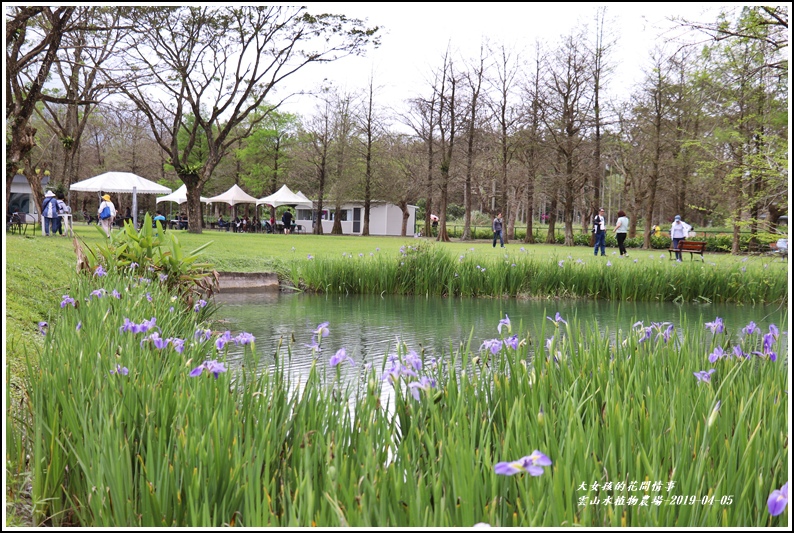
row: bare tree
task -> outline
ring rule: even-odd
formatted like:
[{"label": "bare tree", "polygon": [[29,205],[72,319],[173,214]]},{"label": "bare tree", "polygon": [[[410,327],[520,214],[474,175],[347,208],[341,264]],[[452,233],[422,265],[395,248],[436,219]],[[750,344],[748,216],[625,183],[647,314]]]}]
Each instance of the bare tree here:
[{"label": "bare tree", "polygon": [[[199,194],[223,156],[255,127],[255,121],[242,122],[266,101],[285,79],[312,63],[329,62],[347,55],[360,53],[371,43],[377,44],[376,28],[366,28],[361,21],[338,15],[311,15],[302,8],[283,6],[234,6],[133,8],[130,15],[137,31],[131,37],[123,66],[130,74],[120,88],[147,116],[155,138],[170,158],[170,164],[187,187],[187,204],[190,232],[201,232]],[[207,141],[208,153],[206,160],[192,164],[188,162],[194,149],[202,138]],[[291,94],[271,105],[270,109],[277,109]],[[169,113],[162,115],[154,106],[165,106]],[[164,130],[170,132],[166,137],[160,133]]]},{"label": "bare tree", "polygon": [[552,62],[549,66],[549,78],[546,93],[546,111],[544,121],[558,155],[556,170],[563,194],[563,206],[565,230],[565,245],[574,246],[573,229],[573,217],[577,196],[581,191],[584,180],[581,149],[587,118],[591,103],[588,91],[591,81],[591,76],[587,60],[580,44],[583,40],[582,36],[570,34],[558,49]]},{"label": "bare tree", "polygon": [[417,98],[411,100],[411,114],[402,117],[405,122],[425,144],[427,155],[426,163],[425,184],[426,195],[424,229],[425,235],[431,235],[431,216],[433,205],[433,179],[435,167],[435,133],[437,125],[437,119],[438,95],[435,88],[438,81],[437,75],[431,86],[431,94],[429,99]]},{"label": "bare tree", "polygon": [[541,87],[541,66],[544,60],[541,54],[541,48],[539,42],[536,46],[536,53],[533,71],[524,90],[524,100],[526,108],[523,115],[524,119],[524,126],[519,132],[518,136],[519,142],[518,157],[525,167],[526,173],[525,183],[527,218],[527,231],[524,239],[524,243],[534,243],[533,224],[533,212],[535,189],[535,183],[540,166],[540,161],[542,149],[541,142],[541,115],[542,111],[540,91]]},{"label": "bare tree", "polygon": [[331,146],[333,129],[332,124],[332,104],[329,98],[324,98],[318,108],[318,113],[312,118],[306,128],[310,146],[309,160],[314,170],[317,184],[317,197],[316,208],[314,213],[315,221],[313,233],[317,235],[323,235],[322,218],[324,196],[329,173],[329,153]]},{"label": "bare tree", "polygon": [[459,81],[453,67],[453,63],[448,49],[443,59],[443,67],[438,77],[440,85],[436,88],[438,95],[438,110],[439,146],[441,155],[439,192],[440,192],[439,224],[437,240],[441,242],[450,242],[446,227],[446,216],[448,201],[448,193],[450,182],[450,170],[458,125],[456,88]]},{"label": "bare tree", "polygon": [[595,31],[595,42],[592,52],[593,113],[594,147],[592,178],[592,194],[590,203],[588,220],[592,220],[597,214],[602,200],[604,165],[602,159],[602,132],[603,120],[601,111],[601,95],[604,84],[604,76],[611,72],[605,63],[605,59],[614,42],[605,42],[606,37],[605,22],[607,8],[602,6],[597,9]]},{"label": "bare tree", "polygon": [[645,104],[648,112],[640,116],[640,120],[646,120],[646,132],[648,139],[650,169],[646,186],[647,196],[645,200],[644,227],[644,241],[643,248],[647,249],[651,247],[650,239],[653,213],[656,206],[656,196],[659,191],[661,166],[669,155],[665,146],[667,126],[672,114],[670,65],[662,51],[658,49],[654,52],[653,61],[653,68],[647,73],[644,89]]},{"label": "bare tree", "polygon": [[[24,166],[26,175],[29,179],[37,173],[29,161],[30,152],[36,144],[36,129],[30,126],[30,119],[42,95],[42,91],[58,52],[61,41],[76,7],[14,6],[6,9],[6,121],[10,131],[6,146],[6,204],[9,203],[12,179],[20,167]],[[37,188],[31,183],[33,198],[36,205],[41,205],[43,198],[39,183]]]},{"label": "bare tree", "polygon": [[58,137],[62,147],[63,173],[60,180],[67,189],[77,178],[77,167],[82,135],[93,112],[109,91],[105,84],[99,82],[99,70],[115,51],[121,37],[120,22],[120,10],[92,6],[78,8],[73,17],[76,26],[73,30],[65,34],[61,44],[61,49],[54,64],[54,69],[64,89],[49,94],[42,98],[44,108],[37,108],[37,112],[48,126]]},{"label": "bare tree", "polygon": [[480,105],[480,93],[484,77],[486,50],[485,45],[481,45],[479,61],[470,72],[464,75],[469,88],[468,119],[467,129],[466,166],[464,188],[464,226],[461,240],[471,240],[472,182],[472,178],[474,162],[474,144],[478,121],[478,113]]},{"label": "bare tree", "polygon": [[364,157],[365,161],[364,186],[364,207],[363,224],[361,236],[370,236],[370,215],[372,199],[372,193],[375,180],[373,173],[373,153],[376,137],[381,129],[377,120],[375,102],[375,91],[374,75],[371,75],[369,81],[366,95],[364,101],[364,107],[360,122],[364,137]]},{"label": "bare tree", "polygon": [[352,95],[333,92],[328,95],[332,99],[332,126],[333,130],[332,139],[332,156],[335,162],[331,185],[331,199],[334,203],[335,211],[331,234],[336,235],[343,235],[342,224],[342,203],[348,198],[353,182],[351,175],[354,166],[352,162],[353,155],[351,147],[355,130],[355,123],[352,110],[354,106]]},{"label": "bare tree", "polygon": [[504,239],[505,245],[513,237],[518,200],[517,195],[510,195],[509,167],[515,150],[515,127],[520,117],[516,110],[516,106],[512,102],[517,85],[516,79],[519,72],[519,66],[514,57],[503,44],[499,50],[496,72],[495,89],[498,97],[491,101],[492,109],[492,115],[495,119],[498,127],[500,190],[500,207],[495,210],[504,212],[507,226]]}]

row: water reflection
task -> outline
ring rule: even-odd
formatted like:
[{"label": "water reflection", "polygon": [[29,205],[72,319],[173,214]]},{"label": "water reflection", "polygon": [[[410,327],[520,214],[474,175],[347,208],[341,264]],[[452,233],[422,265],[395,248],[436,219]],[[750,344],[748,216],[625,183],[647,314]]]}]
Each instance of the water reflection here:
[{"label": "water reflection", "polygon": [[[323,339],[319,361],[323,366],[342,346],[358,366],[372,364],[379,368],[387,355],[394,352],[397,338],[406,343],[409,349],[441,358],[469,343],[477,351],[484,340],[498,337],[497,325],[505,315],[509,316],[514,331],[528,331],[535,347],[543,349],[542,335],[550,336],[553,325],[546,317],[558,312],[567,320],[577,320],[581,329],[593,328],[613,338],[620,332],[623,337],[636,321],[673,323],[679,332],[684,326],[702,328],[704,323],[721,316],[728,331],[737,332],[752,319],[765,332],[771,322],[786,330],[786,308],[779,306],[741,306],[722,304],[692,304],[617,302],[582,300],[544,300],[490,299],[355,295],[351,296],[246,291],[220,293],[215,298],[221,307],[216,317],[222,320],[214,329],[249,332],[255,336],[259,369],[264,370],[276,363],[274,355],[279,347],[281,356],[290,356],[292,370],[299,374],[308,372],[313,360],[311,348],[312,332],[321,322],[329,322],[330,335]],[[230,345],[227,360],[232,368],[242,362],[242,349]]]}]

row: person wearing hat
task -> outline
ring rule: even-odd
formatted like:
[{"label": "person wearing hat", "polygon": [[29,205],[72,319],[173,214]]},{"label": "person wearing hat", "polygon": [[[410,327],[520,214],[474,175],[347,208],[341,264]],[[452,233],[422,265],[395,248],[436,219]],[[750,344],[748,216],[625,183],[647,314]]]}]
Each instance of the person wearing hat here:
[{"label": "person wearing hat", "polygon": [[593,219],[593,233],[595,237],[594,255],[597,256],[600,247],[601,256],[605,256],[606,222],[604,208],[600,208],[599,212]]},{"label": "person wearing hat", "polygon": [[110,237],[111,229],[114,217],[116,216],[116,209],[110,198],[109,193],[102,196],[103,201],[99,204],[98,213],[100,222],[105,231],[108,238]]},{"label": "person wearing hat", "polygon": [[50,236],[50,231],[54,235],[57,233],[59,225],[59,219],[58,204],[56,196],[50,189],[45,193],[45,197],[42,206],[42,214],[44,218],[44,228],[45,236]]},{"label": "person wearing hat", "polygon": [[672,239],[672,245],[675,250],[676,261],[681,262],[682,253],[679,250],[679,243],[687,238],[690,230],[691,231],[692,227],[686,223],[682,221],[680,215],[676,215],[672,224],[670,232],[670,235]]}]

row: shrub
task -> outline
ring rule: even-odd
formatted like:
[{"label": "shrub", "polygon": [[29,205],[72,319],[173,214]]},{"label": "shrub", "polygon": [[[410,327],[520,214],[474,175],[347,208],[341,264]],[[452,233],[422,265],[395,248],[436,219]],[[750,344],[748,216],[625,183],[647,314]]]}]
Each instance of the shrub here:
[{"label": "shrub", "polygon": [[[140,230],[136,230],[130,221],[125,222],[124,230],[112,234],[110,240],[93,248],[76,245],[76,251],[78,255],[78,268],[95,275],[100,267],[105,271],[131,272],[142,274],[150,272],[169,288],[180,294],[190,306],[194,299],[214,293],[218,288],[218,274],[209,263],[199,262],[199,254],[212,243],[206,243],[188,254],[184,253],[175,234],[166,232],[159,221],[153,229],[151,217],[147,212]],[[102,228],[97,227],[97,231],[103,232]]]}]

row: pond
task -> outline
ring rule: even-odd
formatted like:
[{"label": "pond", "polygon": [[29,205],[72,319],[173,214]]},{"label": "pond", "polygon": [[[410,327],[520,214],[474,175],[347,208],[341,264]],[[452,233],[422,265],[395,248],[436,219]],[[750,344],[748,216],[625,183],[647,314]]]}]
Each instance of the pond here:
[{"label": "pond", "polygon": [[[286,345],[292,343],[291,372],[305,375],[311,367],[313,356],[310,348],[312,333],[320,323],[328,322],[329,336],[322,340],[322,359],[325,363],[343,346],[358,368],[370,363],[378,368],[389,353],[394,353],[397,338],[405,342],[408,348],[440,359],[470,342],[473,351],[478,351],[484,340],[498,337],[497,325],[507,314],[512,324],[513,332],[528,331],[532,342],[530,352],[544,346],[541,329],[545,325],[545,335],[550,336],[554,326],[546,317],[553,317],[558,313],[568,321],[575,319],[582,329],[592,327],[614,339],[618,330],[623,338],[635,322],[671,322],[679,333],[683,322],[694,328],[704,328],[704,324],[721,317],[728,331],[737,333],[752,320],[766,333],[770,324],[775,324],[783,331],[787,331],[787,306],[741,306],[725,304],[688,304],[578,300],[538,300],[420,297],[416,296],[324,295],[262,291],[226,292],[216,295],[216,302],[220,305],[214,330],[230,330],[235,334],[244,331],[255,335],[258,366],[262,371],[275,365],[274,353],[281,344],[281,356],[287,357]],[[231,369],[242,364],[243,349],[230,344],[227,359]]]}]

